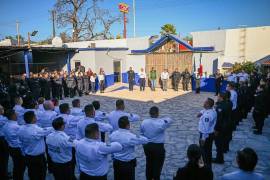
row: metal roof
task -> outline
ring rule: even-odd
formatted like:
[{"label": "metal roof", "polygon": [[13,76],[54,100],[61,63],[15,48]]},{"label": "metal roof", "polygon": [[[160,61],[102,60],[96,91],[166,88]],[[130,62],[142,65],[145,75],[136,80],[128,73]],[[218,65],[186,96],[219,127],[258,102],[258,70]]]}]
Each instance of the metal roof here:
[{"label": "metal roof", "polygon": [[150,53],[154,51],[158,48],[162,46],[169,41],[172,40],[182,45],[188,49],[189,50],[193,52],[202,51],[214,51],[214,47],[194,47],[189,44],[186,42],[180,39],[176,36],[174,35],[168,34],[163,36],[148,48],[143,50],[131,50],[131,53],[137,54],[141,54]]},{"label": "metal roof", "polygon": [[270,55],[268,55],[260,59],[255,62],[257,65],[262,64],[260,65],[270,66]]},{"label": "metal roof", "polygon": [[222,65],[222,68],[232,68],[233,66],[233,64],[228,62],[224,62]]}]

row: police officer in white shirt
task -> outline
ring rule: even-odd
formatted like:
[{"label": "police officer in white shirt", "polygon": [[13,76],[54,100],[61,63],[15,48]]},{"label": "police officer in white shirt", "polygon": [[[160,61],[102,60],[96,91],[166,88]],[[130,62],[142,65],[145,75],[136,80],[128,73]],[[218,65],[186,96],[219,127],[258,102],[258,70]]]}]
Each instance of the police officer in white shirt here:
[{"label": "police officer in white shirt", "polygon": [[120,143],[116,142],[111,142],[113,143],[107,145],[103,142],[99,141],[99,128],[97,123],[92,123],[94,124],[88,124],[85,129],[85,138],[84,138],[77,142],[75,146],[76,150],[76,155],[77,165],[80,172],[80,180],[90,180],[88,179],[95,180],[107,180],[107,175],[109,168],[108,155],[114,153],[118,152],[122,150],[122,146]]},{"label": "police officer in white shirt", "polygon": [[40,127],[44,128],[48,127],[52,127],[52,121],[56,118],[57,114],[54,110],[54,106],[52,102],[52,101],[47,100],[49,101],[45,101],[43,105],[44,107],[44,111],[40,113],[39,113],[38,117],[39,115],[37,123]]},{"label": "police officer in white shirt", "polygon": [[146,78],[146,74],[143,68],[140,69],[142,70],[138,73],[139,77],[140,89],[140,91],[144,91],[145,89]]},{"label": "police officer in white shirt", "polygon": [[30,180],[34,179],[45,180],[46,176],[46,169],[45,148],[45,144],[44,137],[48,135],[48,134],[52,132],[52,128],[43,129],[36,125],[36,121],[37,121],[35,114],[33,111],[29,111],[24,114],[24,119],[26,124],[21,127],[18,132],[18,137],[22,144],[22,150],[25,156],[25,161],[26,165],[28,168],[28,175]]},{"label": "police officer in white shirt", "polygon": [[227,80],[228,82],[232,82],[236,83],[237,82],[237,78],[235,73],[231,73],[227,76]]},{"label": "police officer in white shirt", "polygon": [[88,104],[90,105],[86,105],[84,109],[85,113],[85,117],[78,122],[77,129],[77,133],[76,138],[79,140],[85,137],[85,128],[88,124],[97,123],[99,126],[99,131],[102,132],[111,132],[113,129],[111,125],[106,123],[98,122],[95,121],[95,112],[94,108],[92,104]]},{"label": "police officer in white shirt", "polygon": [[5,139],[4,133],[3,132],[3,128],[6,123],[7,123],[7,119],[4,115],[3,117],[4,112],[4,108],[0,105],[0,177],[4,179],[8,179],[8,160],[9,156],[8,149],[8,145]]},{"label": "police officer in white shirt", "polygon": [[135,114],[129,113],[124,112],[125,107],[124,102],[122,99],[118,99],[116,102],[116,110],[111,112],[110,114],[109,112],[108,118],[109,122],[112,126],[114,131],[118,129],[119,128],[118,125],[118,121],[120,117],[124,116],[128,116],[130,122],[137,121],[139,121],[140,117],[139,116]]},{"label": "police officer in white shirt", "polygon": [[165,140],[165,131],[170,125],[172,121],[170,118],[159,118],[159,111],[158,107],[154,106],[152,108],[151,106],[149,113],[151,118],[143,120],[142,124],[141,125],[141,134],[149,139],[149,143],[143,146],[146,157],[146,179],[149,180],[159,180],[165,158],[165,150],[164,146]]},{"label": "police officer in white shirt", "polygon": [[167,86],[169,78],[169,76],[168,69],[164,69],[164,70],[161,74],[162,88],[163,91],[167,91]]},{"label": "police officer in white shirt", "polygon": [[124,116],[119,119],[118,125],[119,123],[119,129],[115,131],[109,136],[111,142],[118,142],[123,146],[123,150],[117,153],[114,153],[113,156],[114,178],[114,180],[135,180],[135,169],[137,161],[136,162],[135,150],[135,146],[148,143],[148,139],[145,137],[141,136],[137,136],[131,132],[130,131],[130,123],[127,116]]},{"label": "police officer in white shirt", "polygon": [[24,121],[23,117],[25,110],[22,106],[23,102],[22,98],[20,97],[15,97],[15,106],[13,108],[15,111],[17,115],[17,123],[20,125],[25,124]]},{"label": "police officer in white shirt", "polygon": [[72,102],[72,108],[70,114],[74,116],[83,116],[84,115],[83,111],[80,106],[80,100],[78,99],[74,99]]},{"label": "police officer in white shirt", "polygon": [[196,116],[200,118],[198,128],[200,136],[199,141],[201,149],[202,148],[204,156],[204,161],[209,168],[211,168],[212,158],[212,146],[214,138],[214,130],[217,119],[217,114],[214,108],[213,109],[214,104],[214,100],[210,98],[206,98],[208,99],[204,102],[204,110],[203,110]]},{"label": "police officer in white shirt", "polygon": [[47,136],[46,141],[46,143],[48,147],[48,151],[52,161],[53,169],[53,173],[55,180],[73,180],[71,179],[75,176],[74,173],[72,163],[72,147],[74,146],[72,141],[68,135],[64,132],[65,125],[64,120],[62,117],[57,117],[59,118],[54,119],[52,123],[52,125],[55,131]]},{"label": "police officer in white shirt", "polygon": [[236,125],[238,121],[237,103],[238,95],[235,89],[235,84],[233,83],[229,83],[227,86],[226,91],[227,89],[230,93],[230,101],[231,101],[233,106],[232,109],[232,117],[233,127],[234,131],[236,129]]},{"label": "police officer in white shirt", "polygon": [[24,158],[23,154],[21,150],[21,143],[18,136],[18,132],[20,128],[20,127],[17,122],[17,117],[16,112],[12,109],[13,110],[8,110],[6,113],[6,115],[8,119],[7,123],[5,124],[3,128],[3,132],[5,136],[5,138],[8,144],[9,154],[11,155],[13,163],[13,179],[18,180],[23,180],[24,178],[25,165]]}]

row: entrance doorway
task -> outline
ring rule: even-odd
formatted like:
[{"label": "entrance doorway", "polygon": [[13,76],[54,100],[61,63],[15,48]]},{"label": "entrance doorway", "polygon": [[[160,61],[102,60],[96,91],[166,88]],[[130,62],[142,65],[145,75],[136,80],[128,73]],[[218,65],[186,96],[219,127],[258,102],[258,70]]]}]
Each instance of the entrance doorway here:
[{"label": "entrance doorway", "polygon": [[115,61],[113,62],[113,66],[114,70],[113,68],[114,72],[114,82],[121,82],[121,62],[119,61]]}]

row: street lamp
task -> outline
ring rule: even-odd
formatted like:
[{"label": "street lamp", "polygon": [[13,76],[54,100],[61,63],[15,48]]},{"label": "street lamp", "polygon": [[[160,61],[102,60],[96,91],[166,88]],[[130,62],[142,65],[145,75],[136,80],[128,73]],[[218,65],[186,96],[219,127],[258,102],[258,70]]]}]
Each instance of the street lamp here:
[{"label": "street lamp", "polygon": [[36,35],[38,31],[34,30],[36,31],[31,32],[33,33],[28,32],[28,47],[30,50],[30,36],[35,36]]}]

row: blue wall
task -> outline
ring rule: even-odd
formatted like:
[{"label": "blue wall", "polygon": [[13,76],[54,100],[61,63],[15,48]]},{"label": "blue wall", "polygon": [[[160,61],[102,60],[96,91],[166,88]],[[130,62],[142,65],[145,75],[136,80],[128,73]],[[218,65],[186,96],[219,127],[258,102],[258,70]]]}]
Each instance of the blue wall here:
[{"label": "blue wall", "polygon": [[[124,83],[128,83],[128,76],[127,71],[126,73],[122,73],[122,82]],[[135,73],[135,84],[138,85],[139,85],[139,77],[138,73]]]},{"label": "blue wall", "polygon": [[[200,84],[201,90],[201,91],[210,92],[215,92],[215,79],[213,78],[202,78],[201,81],[201,86]],[[221,91],[225,91],[226,87],[228,83],[227,81],[223,81],[221,89]],[[196,79],[192,78],[192,90],[195,90],[195,80]]]}]

